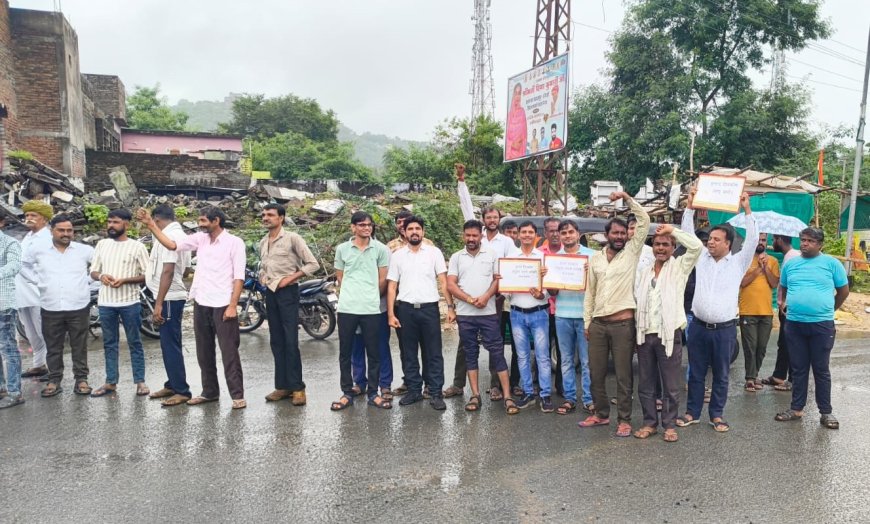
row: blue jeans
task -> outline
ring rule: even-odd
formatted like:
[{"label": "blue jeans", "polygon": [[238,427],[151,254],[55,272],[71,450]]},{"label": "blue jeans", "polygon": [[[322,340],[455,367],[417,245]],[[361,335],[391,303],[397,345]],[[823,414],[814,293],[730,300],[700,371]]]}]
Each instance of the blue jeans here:
[{"label": "blue jeans", "polygon": [[736,326],[732,326],[713,330],[705,328],[694,319],[689,328],[692,344],[688,349],[691,370],[687,400],[687,412],[695,419],[699,418],[703,404],[705,379],[708,369],[712,369],[713,379],[712,393],[709,408],[709,416],[711,420],[723,416],[724,409],[727,399],[731,358],[733,354],[736,334]]},{"label": "blue jeans", "polygon": [[551,393],[551,367],[549,347],[549,315],[546,309],[530,313],[525,313],[517,311],[512,308],[510,313],[513,336],[516,349],[521,382],[524,393],[530,395],[534,394],[530,359],[532,341],[534,343],[535,359],[537,364],[540,393],[541,397],[549,397]]},{"label": "blue jeans", "polygon": [[168,380],[164,383],[164,387],[171,390],[176,394],[190,397],[191,393],[187,382],[182,345],[182,320],[185,300],[165,300],[163,304],[163,315],[164,321],[159,330],[162,356]]},{"label": "blue jeans", "polygon": [[[390,342],[391,330],[388,324],[388,316],[386,312],[381,313],[379,336],[380,388],[390,389],[393,377],[392,360],[390,349]],[[362,391],[366,391],[368,383],[366,369],[366,359],[364,337],[358,333],[354,335],[351,357],[351,362],[353,379],[355,384],[359,385]]]},{"label": "blue jeans", "polygon": [[576,404],[577,398],[576,376],[574,365],[574,354],[578,355],[581,371],[582,401],[584,405],[592,403],[592,397],[590,387],[591,383],[588,360],[588,343],[585,336],[584,318],[565,318],[556,316],[555,321],[557,336],[561,358],[561,369],[563,378],[564,398]]},{"label": "blue jeans", "polygon": [[17,311],[12,308],[0,311],[0,354],[5,362],[6,370],[8,381],[4,380],[2,373],[3,363],[0,361],[0,389],[5,386],[10,396],[18,396],[21,392],[21,358],[17,343],[16,335],[17,327]]},{"label": "blue jeans", "polygon": [[141,304],[137,303],[122,307],[113,307],[99,306],[102,335],[104,340],[104,350],[106,365],[106,383],[116,385],[119,380],[118,362],[119,350],[119,323],[123,323],[128,345],[130,352],[134,383],[140,383],[145,381],[145,365],[144,352],[139,331],[141,324]]}]

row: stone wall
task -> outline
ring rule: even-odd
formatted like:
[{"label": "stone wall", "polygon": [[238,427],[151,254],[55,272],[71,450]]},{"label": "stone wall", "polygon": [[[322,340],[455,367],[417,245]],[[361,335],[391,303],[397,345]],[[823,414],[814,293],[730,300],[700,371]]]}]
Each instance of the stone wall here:
[{"label": "stone wall", "polygon": [[0,0],[0,105],[6,110],[6,118],[0,116],[0,173],[8,168],[8,152],[17,148],[17,141],[18,129],[17,116],[18,112],[15,88],[14,61],[11,45],[11,31],[9,21],[9,9],[8,0]]},{"label": "stone wall", "polygon": [[87,150],[87,166],[86,191],[101,191],[112,187],[107,175],[117,166],[124,166],[138,187],[145,189],[172,186],[188,187],[192,186],[232,188],[244,191],[248,187],[250,179],[239,171],[239,162],[214,160],[205,160],[186,155],[158,155],[142,153],[127,153]]}]

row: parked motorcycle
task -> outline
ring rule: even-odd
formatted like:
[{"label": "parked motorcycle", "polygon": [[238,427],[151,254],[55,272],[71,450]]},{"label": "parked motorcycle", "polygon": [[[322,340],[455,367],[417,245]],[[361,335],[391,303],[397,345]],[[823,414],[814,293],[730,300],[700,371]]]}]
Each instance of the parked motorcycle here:
[{"label": "parked motorcycle", "polygon": [[[334,332],[336,325],[335,304],[337,300],[332,279],[312,279],[299,284],[300,301],[299,306],[299,325],[313,338],[320,340],[327,338]],[[266,286],[259,281],[258,271],[247,267],[243,287],[243,293],[238,306],[238,316],[240,327],[240,332],[245,333],[253,331],[263,324],[266,319],[265,298]]]}]

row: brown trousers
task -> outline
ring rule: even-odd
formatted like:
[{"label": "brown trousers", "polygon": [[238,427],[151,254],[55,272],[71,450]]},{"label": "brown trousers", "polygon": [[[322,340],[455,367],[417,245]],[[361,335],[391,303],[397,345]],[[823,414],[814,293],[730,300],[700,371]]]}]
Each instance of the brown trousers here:
[{"label": "brown trousers", "polygon": [[244,399],[244,393],[242,369],[239,352],[240,336],[238,320],[233,318],[224,322],[223,317],[226,307],[211,307],[194,304],[194,325],[197,359],[201,370],[202,388],[202,396],[206,398],[218,398],[220,391],[216,366],[216,347],[215,338],[220,348],[226,383],[232,399]]},{"label": "brown trousers", "polygon": [[610,404],[605,385],[608,367],[608,357],[612,353],[616,376],[618,421],[630,423],[632,407],[633,376],[632,361],[636,346],[635,319],[606,322],[595,318],[589,325],[589,364],[591,383],[591,389],[597,417],[610,418]]}]

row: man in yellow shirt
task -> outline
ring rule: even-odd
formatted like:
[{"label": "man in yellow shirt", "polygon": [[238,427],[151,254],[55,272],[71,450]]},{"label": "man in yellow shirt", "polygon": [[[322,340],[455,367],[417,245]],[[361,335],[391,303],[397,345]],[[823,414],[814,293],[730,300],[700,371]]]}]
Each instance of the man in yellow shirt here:
[{"label": "man in yellow shirt", "polygon": [[742,279],[738,305],[739,306],[741,341],[744,352],[745,364],[745,391],[756,392],[764,388],[758,376],[765,354],[772,327],[773,310],[772,303],[772,293],[779,284],[780,269],[777,259],[766,254],[767,234],[761,232],[755,251],[756,253],[749,268]]}]

